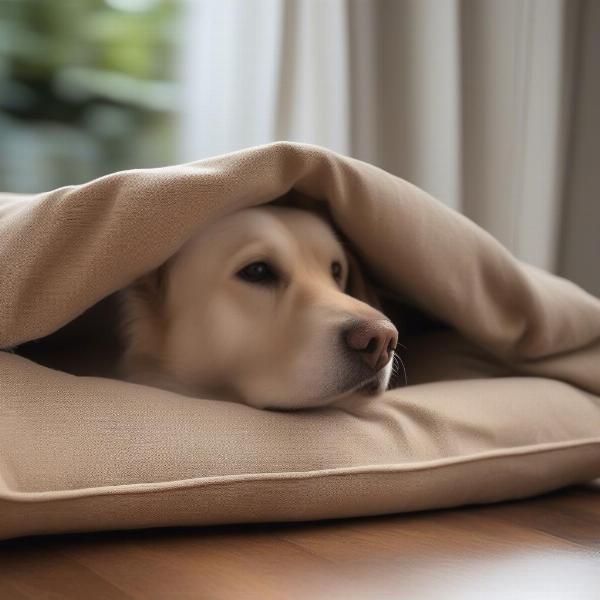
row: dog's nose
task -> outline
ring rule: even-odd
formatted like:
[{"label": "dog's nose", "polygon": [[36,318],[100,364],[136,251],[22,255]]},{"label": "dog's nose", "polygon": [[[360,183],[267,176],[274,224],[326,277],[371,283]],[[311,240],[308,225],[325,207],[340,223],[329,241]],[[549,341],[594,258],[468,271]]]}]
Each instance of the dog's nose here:
[{"label": "dog's nose", "polygon": [[352,350],[360,353],[362,359],[372,368],[377,372],[388,363],[392,356],[397,343],[398,333],[396,327],[388,319],[378,319],[376,320],[366,320],[360,321],[352,325],[345,333],[345,344]]}]

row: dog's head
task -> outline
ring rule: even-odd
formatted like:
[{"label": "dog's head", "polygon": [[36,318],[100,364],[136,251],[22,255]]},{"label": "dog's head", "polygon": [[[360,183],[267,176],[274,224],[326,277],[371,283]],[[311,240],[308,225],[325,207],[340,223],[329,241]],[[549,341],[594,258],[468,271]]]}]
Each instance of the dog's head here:
[{"label": "dog's head", "polygon": [[141,278],[125,291],[126,350],[123,361],[124,376],[129,380],[156,385],[194,396],[233,400],[263,408],[300,408],[329,404],[354,391],[372,395],[387,389],[398,330],[374,305],[375,301],[355,259],[347,251],[326,220],[305,210],[278,205],[240,210],[203,229],[160,269]]}]

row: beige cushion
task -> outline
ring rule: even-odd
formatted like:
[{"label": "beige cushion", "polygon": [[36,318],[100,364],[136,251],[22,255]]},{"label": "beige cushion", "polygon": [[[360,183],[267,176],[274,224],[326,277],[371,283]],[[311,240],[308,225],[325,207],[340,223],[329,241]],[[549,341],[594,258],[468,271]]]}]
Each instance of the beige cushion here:
[{"label": "beige cushion", "polygon": [[193,398],[101,377],[76,376],[46,367],[10,352],[0,352],[0,537],[55,532],[172,525],[309,519],[377,514],[519,498],[600,477],[600,302],[570,283],[519,263],[488,234],[413,186],[371,166],[312,146],[278,143],[179,167],[118,173],[86,184],[35,196],[0,196],[0,347],[7,349],[51,334],[90,307],[165,260],[199,227],[238,208],[269,202],[292,188],[328,204],[335,220],[388,295],[406,300],[449,325],[451,330],[418,334],[406,341],[409,385],[368,401],[356,396],[327,409],[290,413],[263,411],[230,403]]}]

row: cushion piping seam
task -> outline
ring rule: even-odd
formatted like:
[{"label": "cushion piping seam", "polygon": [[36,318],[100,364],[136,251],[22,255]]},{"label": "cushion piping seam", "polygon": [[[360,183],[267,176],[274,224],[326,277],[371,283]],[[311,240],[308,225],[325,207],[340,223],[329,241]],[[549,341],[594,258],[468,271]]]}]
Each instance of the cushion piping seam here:
[{"label": "cushion piping seam", "polygon": [[209,486],[222,486],[246,482],[273,481],[283,482],[354,475],[395,474],[405,472],[415,472],[490,460],[502,459],[512,456],[533,456],[544,453],[562,452],[587,446],[600,446],[600,438],[590,438],[577,442],[571,441],[559,443],[546,444],[541,447],[532,448],[528,446],[487,452],[483,454],[456,458],[438,459],[415,465],[390,464],[350,467],[294,472],[241,474],[203,477],[157,482],[141,482],[108,486],[28,492],[10,490],[6,491],[0,489],[0,501],[29,502],[43,502],[103,496],[157,493]]}]

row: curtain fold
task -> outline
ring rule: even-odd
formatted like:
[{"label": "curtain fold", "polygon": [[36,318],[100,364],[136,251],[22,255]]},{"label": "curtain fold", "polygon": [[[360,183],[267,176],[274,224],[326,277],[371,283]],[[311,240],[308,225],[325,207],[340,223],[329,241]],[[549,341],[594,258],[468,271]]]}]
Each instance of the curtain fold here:
[{"label": "curtain fold", "polygon": [[568,118],[566,90],[571,88],[570,66],[567,62],[571,52],[572,38],[568,35],[571,24],[569,13],[575,5],[559,0],[464,0],[462,4],[463,110],[463,188],[464,212],[498,238],[524,261],[555,271],[557,256],[557,231],[560,214],[560,200],[565,172],[565,129]]},{"label": "curtain fold", "polygon": [[567,174],[565,180],[561,235],[561,242],[559,246],[559,273],[571,279],[600,298],[600,93],[599,59],[600,55],[600,3],[594,0],[585,0],[581,5],[573,35],[576,41],[575,56],[573,62],[574,80],[566,164]]},{"label": "curtain fold", "polygon": [[[521,259],[551,271],[559,271],[599,294],[600,281],[592,266],[581,267],[582,248],[599,250],[593,242],[584,243],[571,231],[589,210],[585,201],[570,203],[572,194],[582,197],[581,186],[572,182],[571,173],[580,173],[565,149],[571,147],[588,156],[574,138],[585,134],[585,127],[577,120],[578,132],[573,131],[575,81],[584,54],[578,28],[583,13],[599,10],[586,0],[334,0],[229,0],[188,2],[185,21],[187,30],[182,60],[183,105],[181,159],[190,160],[280,139],[313,143],[371,162],[418,185],[483,226]],[[596,114],[598,104],[586,111]]]}]

